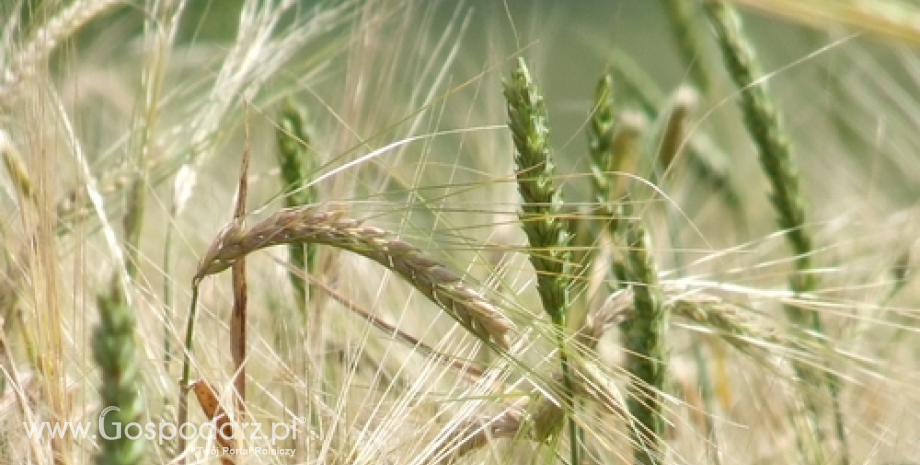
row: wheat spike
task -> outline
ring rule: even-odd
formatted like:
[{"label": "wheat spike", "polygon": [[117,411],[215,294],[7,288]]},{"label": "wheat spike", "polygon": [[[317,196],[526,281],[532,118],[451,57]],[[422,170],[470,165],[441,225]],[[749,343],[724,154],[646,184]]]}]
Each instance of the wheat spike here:
[{"label": "wheat spike", "polygon": [[344,217],[343,212],[318,212],[314,208],[300,207],[281,210],[250,228],[246,228],[242,221],[234,221],[219,234],[202,260],[194,279],[196,284],[206,276],[225,270],[238,260],[255,251],[277,245],[298,243],[327,245],[350,251],[375,261],[395,272],[456,319],[481,337],[489,339],[507,349],[510,345],[510,334],[513,324],[480,293],[467,286],[460,277],[407,242],[390,238],[388,233],[382,229],[362,225],[361,221]]}]

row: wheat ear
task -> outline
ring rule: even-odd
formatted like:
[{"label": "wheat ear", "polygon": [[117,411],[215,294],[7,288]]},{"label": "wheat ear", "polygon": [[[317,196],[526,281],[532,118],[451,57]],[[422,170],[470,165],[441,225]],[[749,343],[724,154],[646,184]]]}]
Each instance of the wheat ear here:
[{"label": "wheat ear", "polygon": [[[288,99],[281,109],[276,137],[278,146],[278,159],[281,177],[284,184],[285,204],[289,208],[313,204],[317,202],[316,187],[308,185],[308,175],[315,168],[317,155],[310,147],[310,139],[306,126],[307,117],[306,112]],[[308,274],[312,274],[315,267],[317,248],[313,243],[306,245],[295,243],[288,246],[291,263],[297,268]],[[292,272],[289,277],[298,299],[298,307],[302,313],[306,311],[307,289],[303,278]]]},{"label": "wheat ear", "polygon": [[637,161],[643,124],[641,117],[633,113],[622,112],[617,119],[614,110],[613,74],[607,73],[599,81],[596,88],[595,105],[588,133],[588,150],[594,195],[605,218],[605,230],[613,246],[611,268],[618,285],[621,289],[628,281],[623,253],[625,241],[621,227],[621,219],[623,206],[621,202],[628,188],[629,180],[622,173],[633,171]]},{"label": "wheat ear", "polygon": [[[741,89],[741,106],[746,126],[759,151],[761,165],[772,186],[771,200],[778,215],[778,222],[794,254],[794,269],[790,279],[790,286],[795,293],[802,294],[812,291],[816,286],[815,275],[811,273],[812,239],[805,227],[806,221],[805,201],[800,191],[799,177],[792,159],[791,149],[778,115],[762,82],[754,54],[743,33],[740,20],[730,7],[721,2],[714,1],[706,4],[706,11],[716,32],[726,66],[736,85]],[[839,403],[839,380],[832,370],[827,369],[823,380],[807,367],[797,363],[793,365],[798,375],[811,384],[826,383],[831,394],[837,437],[843,451],[841,455],[843,464],[849,463],[848,442]],[[785,310],[790,319],[797,324],[807,325],[817,334],[824,335],[822,322],[818,314],[793,305],[786,305]],[[806,396],[806,407],[812,416],[810,427],[814,432],[819,445],[824,442],[818,419],[818,408],[815,401]]]},{"label": "wheat ear", "polygon": [[[664,439],[666,423],[663,413],[663,401],[668,361],[666,340],[669,312],[663,305],[658,284],[657,269],[650,251],[648,234],[639,219],[627,221],[625,232],[627,249],[626,268],[631,282],[636,318],[622,325],[625,349],[627,354],[626,367],[631,375],[632,383],[627,403],[630,415],[635,423],[632,428],[632,440],[636,462],[645,465],[656,465],[664,462]],[[628,200],[623,204],[629,206]]]},{"label": "wheat ear", "polygon": [[[138,363],[136,359],[135,334],[135,321],[134,314],[125,303],[125,299],[117,292],[112,295],[100,296],[98,302],[101,317],[99,325],[94,332],[93,349],[94,359],[102,371],[101,402],[106,408],[117,407],[115,411],[106,413],[103,424],[99,426],[105,437],[112,437],[103,441],[96,463],[100,465],[130,465],[142,463],[144,459],[144,441],[129,439],[123,430],[129,423],[139,422],[144,407],[138,391]],[[121,432],[115,423],[120,423]]]},{"label": "wheat ear", "polygon": [[194,279],[196,285],[206,276],[225,270],[238,260],[255,251],[276,245],[300,243],[305,244],[322,244],[350,251],[370,259],[394,271],[423,294],[446,310],[450,315],[485,339],[490,339],[506,349],[510,346],[510,334],[513,324],[481,294],[467,285],[453,272],[405,241],[389,238],[387,232],[378,228],[363,225],[359,220],[345,218],[341,212],[319,212],[307,207],[281,210],[248,229],[241,220],[232,221],[217,237],[203,258]]},{"label": "wheat ear", "polygon": [[541,92],[532,79],[524,60],[519,58],[517,69],[512,72],[511,80],[503,83],[509,121],[508,125],[514,142],[517,185],[523,201],[520,216],[522,226],[530,246],[529,257],[537,276],[537,288],[544,310],[550,317],[557,331],[560,362],[565,392],[563,397],[569,416],[570,459],[573,464],[581,463],[579,438],[582,434],[575,421],[574,382],[568,359],[568,349],[565,343],[565,334],[571,306],[570,286],[571,282],[571,251],[569,245],[573,237],[561,215],[563,208],[562,192],[554,186],[554,164],[550,145],[548,116]]},{"label": "wheat ear", "polygon": [[[740,351],[755,357],[762,357],[762,353],[775,354],[777,350],[793,352],[804,355],[815,352],[818,348],[805,343],[799,338],[788,335],[787,329],[777,327],[765,319],[756,317],[752,312],[746,311],[740,306],[713,295],[702,293],[688,293],[684,287],[662,286],[662,304],[674,317],[693,322],[707,328]],[[590,313],[589,317],[577,333],[577,340],[586,347],[593,350],[602,335],[616,325],[620,325],[631,321],[637,317],[634,301],[633,289],[627,288],[611,294],[600,308]]]}]

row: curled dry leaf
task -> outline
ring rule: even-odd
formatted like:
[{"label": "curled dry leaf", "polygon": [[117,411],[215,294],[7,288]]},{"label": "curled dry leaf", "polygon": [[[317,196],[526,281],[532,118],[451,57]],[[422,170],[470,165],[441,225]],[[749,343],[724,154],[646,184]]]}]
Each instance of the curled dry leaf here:
[{"label": "curled dry leaf", "polygon": [[199,380],[191,384],[190,388],[194,393],[204,413],[208,420],[214,422],[217,442],[223,447],[233,449],[236,447],[232,439],[226,438],[223,436],[230,436],[234,431],[224,432],[224,426],[229,424],[232,426],[230,419],[220,402],[212,386],[206,380]]}]

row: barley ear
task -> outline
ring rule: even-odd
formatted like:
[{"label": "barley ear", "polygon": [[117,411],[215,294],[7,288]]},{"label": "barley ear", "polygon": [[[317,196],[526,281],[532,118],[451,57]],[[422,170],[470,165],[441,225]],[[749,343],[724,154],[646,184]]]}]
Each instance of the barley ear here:
[{"label": "barley ear", "polygon": [[6,67],[0,67],[0,108],[17,97],[19,84],[28,80],[38,73],[38,68],[44,60],[48,59],[59,43],[72,35],[87,23],[104,12],[111,7],[122,2],[122,0],[87,0],[73,2],[59,14],[52,18],[34,33],[32,37],[18,52],[13,54],[6,62]]},{"label": "barley ear", "polygon": [[564,341],[570,309],[571,253],[569,246],[572,237],[561,215],[563,204],[561,191],[553,185],[555,172],[549,140],[549,123],[542,94],[533,81],[523,59],[519,59],[517,69],[512,72],[511,80],[503,84],[511,132],[514,144],[517,182],[522,199],[521,224],[529,242],[530,260],[536,272],[537,288],[544,310],[553,322],[559,338],[560,360],[565,390],[563,401],[569,414],[569,432],[571,461],[574,465],[580,462],[578,439],[581,434],[574,420],[574,383],[568,361],[568,350]]},{"label": "barley ear", "polygon": [[[134,313],[125,303],[125,299],[116,293],[109,295],[103,295],[98,298],[98,305],[100,312],[100,322],[94,332],[93,343],[94,358],[101,371],[102,386],[100,387],[101,403],[106,410],[103,424],[99,425],[103,437],[100,451],[95,462],[100,465],[129,465],[143,463],[145,454],[143,441],[129,439],[125,434],[124,427],[130,423],[140,421],[143,405],[138,389],[138,363],[136,359],[135,330],[135,320]],[[121,432],[117,429],[116,422],[121,424]],[[119,410],[106,411],[114,406]]]}]

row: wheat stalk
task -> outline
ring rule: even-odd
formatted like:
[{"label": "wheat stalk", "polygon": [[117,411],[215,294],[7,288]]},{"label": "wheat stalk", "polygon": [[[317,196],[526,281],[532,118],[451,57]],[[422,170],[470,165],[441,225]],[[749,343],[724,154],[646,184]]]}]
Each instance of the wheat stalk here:
[{"label": "wheat stalk", "polygon": [[362,225],[361,221],[344,217],[342,212],[319,212],[309,206],[282,210],[247,229],[241,220],[235,220],[220,232],[201,261],[194,279],[195,285],[207,276],[223,271],[248,254],[271,246],[296,243],[329,245],[364,256],[394,271],[423,294],[446,310],[450,315],[482,337],[491,340],[506,349],[510,346],[510,333],[514,324],[481,294],[468,286],[453,272],[405,241],[389,238],[387,232],[381,229]]}]

